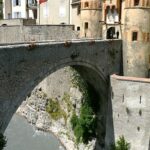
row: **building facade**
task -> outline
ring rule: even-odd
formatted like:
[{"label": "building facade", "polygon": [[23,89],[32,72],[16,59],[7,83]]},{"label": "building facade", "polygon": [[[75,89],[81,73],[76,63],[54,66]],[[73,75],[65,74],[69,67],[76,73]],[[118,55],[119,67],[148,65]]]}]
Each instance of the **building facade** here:
[{"label": "building facade", "polygon": [[3,0],[3,18],[5,19],[9,19],[24,18],[24,19],[31,18],[33,19],[36,18],[37,10],[36,4],[37,4],[35,0]]},{"label": "building facade", "polygon": [[71,4],[71,0],[48,0],[38,5],[38,11],[37,24],[69,24],[71,23],[70,18],[71,13],[70,10],[71,5],[69,4]]},{"label": "building facade", "polygon": [[123,4],[124,3],[120,0],[105,0],[103,1],[102,18],[102,32],[103,38],[110,39],[117,38],[115,39],[120,38],[122,37],[122,25],[123,19],[122,21],[123,16],[122,14],[123,8],[122,10]]},{"label": "building facade", "polygon": [[80,36],[81,24],[80,26],[81,22],[81,8],[80,1],[78,0],[72,0],[71,7],[71,16],[70,14],[71,18],[70,17],[71,24],[75,25],[74,26],[74,30],[78,33],[78,38]]}]

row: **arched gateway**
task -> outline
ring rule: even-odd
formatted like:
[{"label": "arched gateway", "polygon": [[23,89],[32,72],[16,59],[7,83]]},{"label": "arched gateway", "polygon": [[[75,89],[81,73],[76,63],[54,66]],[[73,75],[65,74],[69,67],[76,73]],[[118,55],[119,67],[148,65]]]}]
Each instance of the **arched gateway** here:
[{"label": "arched gateway", "polygon": [[[110,121],[111,114],[108,108],[109,86],[109,75],[113,73],[120,73],[121,65],[121,40],[108,41],[104,41],[100,40],[94,41],[87,40],[85,41],[59,42],[48,42],[40,43],[22,44],[6,45],[0,46],[0,132],[4,132],[11,118],[19,106],[26,97],[33,89],[33,88],[47,76],[57,70],[66,66],[71,66],[75,67],[87,82],[90,83],[99,94],[101,101],[101,115],[104,116],[105,127],[107,128],[107,120]],[[110,130],[109,125],[107,130]]]}]

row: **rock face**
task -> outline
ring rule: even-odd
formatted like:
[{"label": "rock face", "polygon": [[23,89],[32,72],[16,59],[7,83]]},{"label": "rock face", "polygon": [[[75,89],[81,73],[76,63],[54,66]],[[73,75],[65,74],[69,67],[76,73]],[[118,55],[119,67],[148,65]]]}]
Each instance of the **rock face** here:
[{"label": "rock face", "polygon": [[[37,86],[22,104],[18,109],[17,112],[18,113],[23,116],[32,124],[38,129],[46,131],[49,131],[55,134],[60,140],[66,149],[71,150],[92,150],[94,149],[96,140],[94,139],[91,141],[86,145],[82,143],[78,144],[77,146],[76,141],[71,125],[70,120],[73,113],[74,111],[78,116],[79,114],[83,96],[78,87],[74,87],[73,82],[72,84],[73,75],[74,71],[69,67],[66,67],[54,73],[49,76]],[[50,102],[50,108],[46,107]],[[49,111],[50,113],[47,112]]]}]

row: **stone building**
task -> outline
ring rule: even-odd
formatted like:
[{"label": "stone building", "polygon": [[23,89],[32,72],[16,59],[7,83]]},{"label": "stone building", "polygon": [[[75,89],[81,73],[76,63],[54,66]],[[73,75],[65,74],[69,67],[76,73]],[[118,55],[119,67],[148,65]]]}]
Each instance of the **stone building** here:
[{"label": "stone building", "polygon": [[104,1],[103,1],[102,18],[102,22],[101,22],[102,24],[103,38],[109,39],[116,38],[120,38],[122,37],[121,32],[122,34],[122,26],[123,18],[122,20],[123,16],[122,14],[123,10],[123,2],[120,0],[114,0],[110,1],[106,0]]},{"label": "stone building", "polygon": [[81,28],[80,37],[97,38],[101,37],[101,28],[100,24],[101,16],[101,10],[102,10],[101,6],[101,2],[98,0],[81,0],[81,20],[80,24]]},{"label": "stone building", "polygon": [[124,33],[123,44],[124,71],[124,75],[129,76],[148,77],[150,77],[150,0],[126,0],[125,11]]},{"label": "stone building", "polygon": [[75,25],[74,26],[74,29],[77,33],[78,31],[78,37],[80,35],[80,31],[81,27],[80,28],[81,24],[80,26],[81,18],[81,11],[80,0],[72,0],[71,7],[71,16],[70,14],[71,18],[70,17],[71,24]]}]

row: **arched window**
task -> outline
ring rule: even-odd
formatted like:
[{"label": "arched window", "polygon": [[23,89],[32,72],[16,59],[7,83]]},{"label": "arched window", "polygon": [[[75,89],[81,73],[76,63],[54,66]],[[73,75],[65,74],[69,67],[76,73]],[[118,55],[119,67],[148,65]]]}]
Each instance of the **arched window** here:
[{"label": "arched window", "polygon": [[84,7],[87,8],[89,7],[89,3],[87,2],[85,2]]},{"label": "arched window", "polygon": [[107,6],[106,9],[106,14],[109,12],[110,8],[110,6]]},{"label": "arched window", "polygon": [[134,6],[138,6],[140,1],[141,0],[134,0]]},{"label": "arched window", "polygon": [[115,10],[115,6],[113,5],[111,10],[112,12],[113,14]]},{"label": "arched window", "polygon": [[115,34],[115,27],[110,27],[107,31],[107,33],[106,38],[109,39],[113,39]]}]

